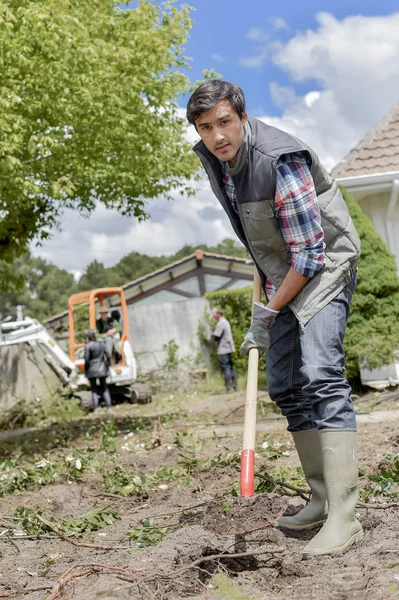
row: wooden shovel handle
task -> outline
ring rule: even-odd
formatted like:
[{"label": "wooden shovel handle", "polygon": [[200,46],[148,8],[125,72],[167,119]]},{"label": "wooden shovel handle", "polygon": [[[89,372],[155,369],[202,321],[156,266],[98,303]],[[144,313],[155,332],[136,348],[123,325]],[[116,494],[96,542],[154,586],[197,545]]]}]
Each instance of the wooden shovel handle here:
[{"label": "wooden shovel handle", "polygon": [[[256,431],[257,396],[258,388],[258,376],[259,352],[256,348],[252,348],[249,352],[248,359],[248,368],[246,396],[243,442],[243,449],[241,455],[241,466],[240,491],[241,495],[247,497],[254,494],[254,462]],[[253,294],[253,303],[261,300],[261,281],[257,270],[254,275]]]}]

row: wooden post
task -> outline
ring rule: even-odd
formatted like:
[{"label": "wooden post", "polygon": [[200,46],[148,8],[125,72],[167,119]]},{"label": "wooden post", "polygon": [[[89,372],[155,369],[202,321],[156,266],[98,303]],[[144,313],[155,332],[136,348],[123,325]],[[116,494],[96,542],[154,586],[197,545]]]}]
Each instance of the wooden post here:
[{"label": "wooden post", "polygon": [[[254,476],[255,454],[256,423],[257,401],[259,352],[257,348],[253,348],[249,351],[245,412],[243,443],[243,449],[241,455],[241,463],[240,492],[242,496],[248,497],[254,494]],[[255,270],[253,289],[253,302],[261,300],[261,281],[258,272]]]}]

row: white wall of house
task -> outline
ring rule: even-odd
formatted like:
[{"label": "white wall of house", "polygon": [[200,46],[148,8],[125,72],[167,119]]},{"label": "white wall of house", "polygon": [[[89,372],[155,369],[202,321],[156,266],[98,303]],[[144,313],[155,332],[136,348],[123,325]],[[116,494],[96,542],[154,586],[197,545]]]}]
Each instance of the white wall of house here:
[{"label": "white wall of house", "polygon": [[209,311],[209,302],[203,297],[184,299],[178,302],[165,302],[161,304],[134,304],[128,306],[129,330],[129,336],[138,365],[139,373],[146,373],[154,371],[165,363],[166,353],[163,346],[171,340],[175,341],[179,347],[178,355],[180,359],[192,357],[196,354],[198,343],[197,331],[199,322],[203,317],[206,311]]},{"label": "white wall of house", "polygon": [[369,193],[361,193],[351,192],[358,202],[364,213],[370,218],[375,229],[381,237],[391,252],[395,255],[399,272],[399,201],[396,205],[390,217],[387,216],[391,197],[391,191],[375,192],[370,191]]}]

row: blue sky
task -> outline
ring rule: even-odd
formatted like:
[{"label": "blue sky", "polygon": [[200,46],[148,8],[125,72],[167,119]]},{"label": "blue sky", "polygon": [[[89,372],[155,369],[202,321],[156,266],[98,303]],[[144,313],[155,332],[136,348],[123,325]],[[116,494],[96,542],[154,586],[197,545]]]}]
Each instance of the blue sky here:
[{"label": "blue sky", "polygon": [[[276,2],[265,0],[195,0],[185,2],[194,8],[191,15],[194,22],[187,48],[187,55],[192,58],[190,76],[193,80],[202,79],[202,69],[214,67],[226,79],[236,82],[244,89],[247,98],[248,112],[252,115],[261,114],[278,115],[282,112],[274,103],[269,90],[270,82],[275,81],[284,86],[293,84],[289,75],[266,58],[262,67],[249,67],[239,63],[244,60],[254,58],[262,52],[262,47],[277,42],[285,42],[298,33],[317,27],[316,15],[320,12],[330,13],[340,20],[350,16],[385,16],[399,10],[398,0],[311,0]],[[300,82],[295,82],[295,90],[301,95],[320,87],[319,81],[310,79]],[[128,6],[134,6],[136,2],[131,2]],[[177,5],[183,4],[180,0]]]},{"label": "blue sky", "polygon": [[[317,27],[316,14],[320,12],[328,12],[340,20],[350,15],[375,16],[387,15],[399,10],[398,0],[386,0],[379,2],[375,0],[311,0],[275,2],[264,0],[197,0],[188,3],[196,9],[191,13],[194,23],[186,53],[192,58],[192,79],[200,79],[203,68],[213,67],[227,79],[238,83],[246,92],[248,111],[251,115],[264,114],[278,115],[281,111],[274,104],[270,94],[269,85],[271,81],[276,81],[282,85],[292,84],[291,77],[267,59],[261,68],[250,68],[240,64],[240,60],[258,55],[262,46],[262,40],[248,39],[257,37],[257,29],[261,39],[261,32],[268,36],[263,42],[285,42],[296,33]],[[296,82],[295,89],[300,95],[320,87],[319,82],[309,79],[303,82]],[[217,60],[213,54],[225,60]]]},{"label": "blue sky", "polygon": [[[192,12],[193,26],[185,52],[192,60],[189,76],[192,81],[202,79],[202,69],[214,68],[226,78],[241,85],[246,95],[249,114],[299,137],[316,151],[326,168],[331,169],[376,125],[399,100],[399,0],[309,0],[277,2],[261,0],[193,0],[186,2],[196,9]],[[109,267],[132,250],[152,255],[173,253],[186,244],[215,244],[234,233],[203,177],[194,197],[188,198],[175,191],[173,203],[162,198],[148,199],[148,208],[152,218],[144,223],[139,223],[100,206],[88,220],[77,219],[75,213],[67,211],[61,224],[63,231],[34,252],[68,270],[74,270],[78,264],[84,267],[95,258]],[[185,108],[185,99],[181,98],[180,105]],[[194,139],[193,129],[187,133]]]}]

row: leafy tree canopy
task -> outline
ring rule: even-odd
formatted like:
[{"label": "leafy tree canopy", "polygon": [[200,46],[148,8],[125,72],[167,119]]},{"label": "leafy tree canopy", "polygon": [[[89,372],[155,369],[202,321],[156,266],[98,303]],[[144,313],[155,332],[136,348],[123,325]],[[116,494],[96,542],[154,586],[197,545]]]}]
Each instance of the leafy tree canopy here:
[{"label": "leafy tree canopy", "polygon": [[55,266],[40,258],[35,258],[28,255],[24,255],[14,261],[12,265],[16,281],[23,280],[23,285],[13,287],[4,292],[0,293],[0,313],[4,316],[10,314],[15,318],[16,306],[21,304],[24,314],[41,320],[46,317],[67,310],[69,296],[77,290],[77,286],[72,274]]},{"label": "leafy tree canopy", "polygon": [[182,53],[191,25],[188,6],[184,5],[179,9],[169,4],[157,6],[146,0],[139,0],[137,8],[122,11],[114,0],[0,0],[0,35],[2,50],[0,56],[0,269],[3,279],[14,274],[6,265],[25,252],[28,241],[47,238],[65,208],[69,207],[88,215],[99,201],[123,214],[146,218],[144,200],[162,194],[167,198],[171,190],[180,185],[187,187],[189,178],[197,168],[196,159],[183,139],[184,121],[178,115],[176,97],[189,89],[189,80],[181,71],[188,65]]}]

